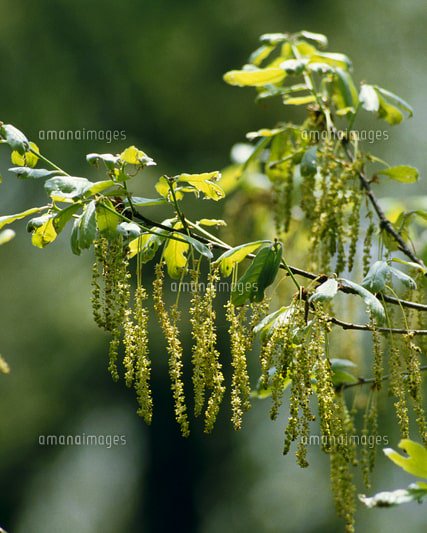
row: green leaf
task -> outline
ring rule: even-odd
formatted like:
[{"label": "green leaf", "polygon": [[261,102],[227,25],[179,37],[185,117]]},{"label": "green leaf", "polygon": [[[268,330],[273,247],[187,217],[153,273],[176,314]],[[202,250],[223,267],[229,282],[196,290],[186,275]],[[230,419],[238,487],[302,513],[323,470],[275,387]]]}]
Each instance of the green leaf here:
[{"label": "green leaf", "polygon": [[359,95],[359,99],[362,106],[366,111],[373,112],[378,112],[379,110],[380,103],[378,95],[375,89],[372,85],[363,84],[360,91]]},{"label": "green leaf", "polygon": [[361,285],[373,293],[382,292],[385,288],[391,274],[390,267],[386,261],[376,261],[370,268]]},{"label": "green leaf", "polygon": [[335,68],[334,85],[334,97],[333,95],[334,102],[338,110],[350,109],[352,113],[355,113],[359,100],[357,89],[351,76],[348,72],[340,68]]},{"label": "green leaf", "polygon": [[332,374],[332,379],[333,385],[337,387],[341,385],[346,385],[359,382],[358,380],[354,375],[350,374],[347,370],[356,367],[355,363],[347,359],[333,358],[330,359]]},{"label": "green leaf", "polygon": [[[145,207],[165,204],[168,201],[164,198],[153,198],[155,199],[139,197],[132,196],[132,204],[136,207]],[[125,205],[129,205],[129,203],[127,199],[124,200]]]},{"label": "green leaf", "polygon": [[136,239],[141,235],[142,231],[139,225],[134,222],[121,222],[117,227],[117,233],[121,234],[122,235],[124,239],[128,240],[129,239]]},{"label": "green leaf", "polygon": [[392,258],[392,262],[397,262],[419,271],[426,275],[427,272],[427,268],[422,265],[419,264],[414,262],[407,261],[397,257]]},{"label": "green leaf", "polygon": [[291,306],[282,306],[277,310],[271,313],[265,317],[255,326],[253,330],[254,334],[260,333],[260,338],[262,343],[271,335],[272,331],[279,325],[283,325],[288,322],[292,319],[293,315],[294,308]]},{"label": "green leaf", "polygon": [[[12,151],[11,156],[11,162],[15,165],[20,166],[24,166],[28,167],[33,168],[38,164],[39,158],[36,154],[30,151],[25,152],[22,156],[18,151]],[[34,143],[30,141],[29,146],[30,150],[31,149],[35,152],[39,153],[39,147]]]},{"label": "green leaf", "polygon": [[53,170],[52,171],[44,169],[35,169],[22,166],[18,166],[20,167],[15,167],[9,168],[9,171],[15,174],[18,178],[23,179],[39,179],[48,178],[52,176],[56,176],[61,174],[59,171]]},{"label": "green leaf", "polygon": [[343,287],[347,287],[353,290],[357,294],[362,297],[363,300],[368,309],[369,313],[381,323],[385,321],[385,311],[383,306],[379,300],[373,294],[363,287],[352,281],[342,278],[337,281],[342,284]]},{"label": "green leaf", "polygon": [[95,238],[96,234],[96,203],[93,199],[86,207],[81,215],[78,233],[78,245],[80,249],[85,249],[89,248],[92,244]]},{"label": "green leaf", "polygon": [[403,449],[408,455],[407,457],[403,456],[389,447],[383,450],[386,456],[405,471],[417,477],[421,477],[427,479],[427,448],[420,444],[409,439],[403,439],[398,443],[399,448]]},{"label": "green leaf", "polygon": [[73,215],[77,213],[81,208],[81,204],[72,204],[54,215],[53,222],[55,229],[58,234],[62,231],[68,222],[72,219]]},{"label": "green leaf", "polygon": [[271,241],[264,240],[260,240],[240,245],[224,252],[213,264],[220,264],[220,269],[222,277],[227,277],[231,274],[234,267],[242,261],[250,254],[257,250],[260,246]]},{"label": "green leaf", "polygon": [[194,238],[184,233],[181,233],[180,236],[183,240],[187,241],[197,252],[206,257],[209,259],[213,259],[213,255],[209,247],[205,245],[205,244]]},{"label": "green leaf", "polygon": [[220,186],[215,183],[217,181],[222,177],[219,171],[199,174],[188,174],[184,173],[176,177],[178,182],[185,182],[192,186],[196,191],[201,192],[207,197],[216,201],[222,199],[224,196],[224,192]]},{"label": "green leaf", "polygon": [[116,232],[118,224],[123,221],[120,216],[115,210],[113,204],[109,200],[105,200],[102,202],[98,202],[96,206],[96,222],[99,232],[111,238],[116,236]]},{"label": "green leaf", "polygon": [[32,231],[32,244],[40,249],[45,247],[56,239],[57,235],[53,222],[53,218],[51,214],[47,214],[31,220],[28,224],[28,229]]},{"label": "green leaf", "polygon": [[226,226],[227,224],[224,220],[220,219],[210,219],[204,218],[197,221],[196,220],[196,224],[203,226],[209,227],[216,226],[216,227],[221,226]]},{"label": "green leaf", "polygon": [[279,68],[267,68],[263,69],[234,70],[227,72],[224,76],[224,81],[230,85],[239,86],[245,86],[260,87],[269,84],[275,84],[279,83],[284,79],[286,75],[285,71]]},{"label": "green leaf", "polygon": [[329,64],[329,65],[347,70],[350,70],[352,66],[350,59],[344,54],[339,53],[321,52],[317,52],[310,57],[310,63],[315,62],[319,62]]},{"label": "green leaf", "polygon": [[316,101],[316,99],[314,95],[305,95],[307,96],[291,97],[285,96],[283,100],[283,103],[287,105],[306,105],[312,103]]},{"label": "green leaf", "polygon": [[82,254],[80,249],[79,244],[80,217],[79,217],[74,220],[74,222],[73,227],[70,239],[70,243],[73,254],[78,255]]},{"label": "green leaf", "polygon": [[153,259],[158,249],[165,239],[165,234],[164,230],[155,230],[155,234],[146,233],[135,239],[130,242],[128,247],[129,249],[128,258],[132,258],[138,254],[140,254],[140,258],[143,263],[150,261]]},{"label": "green leaf", "polygon": [[[277,371],[276,367],[271,367],[268,371],[268,381],[266,387],[263,383],[263,379],[259,377],[255,390],[251,391],[250,397],[258,399],[266,399],[272,395],[272,383]],[[283,391],[289,387],[292,382],[290,378],[281,376],[281,387]]]},{"label": "green leaf", "polygon": [[0,245],[3,245],[11,241],[15,236],[15,231],[14,231],[10,229],[7,229],[0,232]]},{"label": "green leaf", "polygon": [[379,99],[379,103],[378,116],[383,119],[387,121],[390,125],[394,125],[398,124],[403,121],[404,116],[402,112],[395,106],[387,101],[381,94],[377,89],[377,94]]},{"label": "green leaf", "polygon": [[125,149],[120,155],[120,159],[123,163],[132,165],[137,166],[151,166],[156,165],[153,159],[149,157],[146,153],[139,149],[134,146],[132,146]]},{"label": "green leaf", "polygon": [[106,154],[91,153],[86,156],[87,162],[92,165],[97,166],[100,160],[102,161],[108,170],[114,170],[115,167],[120,158],[116,155],[105,153]]},{"label": "green leaf", "polygon": [[250,55],[249,62],[254,65],[256,66],[260,66],[260,65],[270,54],[275,48],[274,46],[268,45],[263,45],[257,49]]},{"label": "green leaf", "polygon": [[91,184],[89,188],[85,191],[86,196],[90,196],[93,195],[98,194],[114,186],[115,182],[111,180],[102,180],[104,181],[93,182],[95,183],[90,182]]},{"label": "green leaf", "polygon": [[47,180],[45,183],[45,190],[52,199],[56,201],[65,201],[83,196],[90,188],[94,184],[85,178],[68,176],[57,176]]},{"label": "green leaf", "polygon": [[0,219],[0,229],[1,229],[6,225],[10,224],[16,221],[32,215],[38,213],[47,208],[43,207],[41,208],[32,208],[18,214],[1,216]]},{"label": "green leaf", "polygon": [[301,160],[300,167],[300,172],[303,177],[312,177],[316,174],[317,170],[317,146],[312,146],[305,152]]},{"label": "green leaf", "polygon": [[389,269],[392,276],[396,278],[402,283],[406,286],[411,289],[416,289],[417,287],[416,283],[413,279],[413,278],[399,270],[395,268],[390,266]]},{"label": "green leaf", "polygon": [[377,174],[384,175],[396,181],[404,183],[413,183],[417,181],[419,176],[418,170],[414,167],[406,165],[400,165],[398,166],[391,167],[377,171]]},{"label": "green leaf", "polygon": [[375,86],[375,89],[381,93],[384,97],[392,100],[399,108],[408,113],[409,117],[412,117],[414,112],[412,107],[407,102],[397,95],[396,94],[389,91],[378,86]]},{"label": "green leaf", "polygon": [[264,296],[264,292],[267,287],[272,284],[278,272],[282,256],[282,245],[277,242],[258,251],[250,266],[232,289],[231,297],[231,301],[235,306],[243,305],[246,301],[255,302],[259,302],[263,300]]},{"label": "green leaf", "polygon": [[322,34],[318,33],[315,33],[304,30],[298,33],[304,38],[315,42],[320,46],[325,49],[328,45],[328,40],[326,36]]},{"label": "green leaf", "polygon": [[12,125],[8,124],[3,124],[0,128],[0,135],[5,139],[7,144],[12,148],[12,150],[16,151],[23,156],[29,149],[30,145],[28,140],[26,136],[19,130]]},{"label": "green leaf", "polygon": [[338,292],[338,281],[334,278],[330,278],[325,282],[318,286],[314,292],[309,299],[309,303],[318,302],[323,302],[332,300]]},{"label": "green leaf", "polygon": [[163,253],[163,257],[166,263],[169,276],[174,279],[179,279],[187,264],[187,255],[190,245],[182,238],[184,234],[178,233],[172,233],[170,238],[166,242]]}]

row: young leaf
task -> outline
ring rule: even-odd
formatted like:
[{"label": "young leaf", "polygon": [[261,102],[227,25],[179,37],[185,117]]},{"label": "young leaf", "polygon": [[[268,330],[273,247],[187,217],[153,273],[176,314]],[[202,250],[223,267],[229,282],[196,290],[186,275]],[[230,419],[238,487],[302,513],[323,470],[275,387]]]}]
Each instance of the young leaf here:
[{"label": "young leaf", "polygon": [[74,222],[73,227],[70,239],[70,243],[73,254],[78,255],[82,254],[81,253],[81,252],[79,244],[79,239],[80,221],[80,217],[79,217],[74,220]]},{"label": "young leaf", "polygon": [[72,219],[73,215],[77,213],[81,208],[80,204],[76,203],[71,205],[60,211],[54,215],[53,222],[55,229],[58,234],[62,231],[68,222]]},{"label": "young leaf", "polygon": [[125,149],[120,155],[120,159],[123,163],[132,165],[137,166],[151,166],[156,165],[153,159],[149,157],[146,153],[139,149],[134,146],[132,146]]},{"label": "young leaf", "polygon": [[[36,154],[31,151],[27,151],[22,155],[17,151],[13,151],[11,154],[11,162],[15,165],[20,166],[24,166],[28,167],[33,168],[38,164],[39,158]],[[30,141],[29,146],[30,150],[31,149],[35,152],[39,153],[39,147],[34,143]]]},{"label": "young leaf", "polygon": [[286,75],[285,71],[280,68],[265,68],[267,69],[234,70],[227,72],[224,76],[224,81],[230,85],[239,86],[247,86],[258,87],[266,85],[279,83],[284,79]]},{"label": "young leaf", "polygon": [[39,179],[48,178],[52,176],[56,176],[62,174],[56,170],[36,169],[28,167],[22,166],[18,167],[13,167],[8,169],[10,172],[15,173],[18,178],[23,179]]},{"label": "young leaf", "polygon": [[85,191],[85,195],[88,196],[98,194],[114,186],[115,182],[111,180],[102,180],[104,181],[99,181],[97,182],[91,183],[90,187]]},{"label": "young leaf", "polygon": [[96,222],[99,232],[109,237],[114,237],[116,234],[116,230],[119,223],[123,221],[119,214],[115,212],[113,204],[108,200],[104,200],[104,203],[98,202],[96,206]]},{"label": "young leaf", "polygon": [[231,300],[233,304],[237,306],[242,305],[247,301],[254,302],[261,302],[264,297],[264,292],[267,287],[272,284],[277,274],[282,257],[282,245],[279,243],[275,243],[258,251],[250,266],[233,288],[231,295]]},{"label": "young leaf", "polygon": [[359,495],[359,500],[369,508],[380,507],[378,508],[390,507],[414,501],[420,502],[423,497],[427,496],[427,488],[422,489],[418,488],[417,484],[411,484],[408,489],[399,489],[392,491],[384,491],[378,493],[372,497],[367,497],[363,494]]},{"label": "young leaf", "polygon": [[299,34],[304,38],[313,41],[319,45],[320,47],[325,48],[328,46],[328,40],[326,36],[322,34],[318,33],[315,33],[303,30]]},{"label": "young leaf", "polygon": [[334,278],[330,278],[325,282],[318,286],[314,292],[309,299],[309,303],[329,301],[334,298],[338,291],[338,281]]},{"label": "young leaf", "polygon": [[337,281],[342,284],[343,287],[347,287],[353,290],[357,294],[362,297],[369,311],[373,317],[377,319],[379,323],[385,322],[385,311],[383,306],[376,296],[363,287],[349,280],[341,278]]},{"label": "young leaf", "polygon": [[263,244],[270,242],[265,240],[260,240],[249,243],[240,245],[224,252],[215,262],[214,264],[219,264],[221,273],[223,277],[228,277],[232,272],[233,268],[247,257],[247,256],[255,251]]},{"label": "young leaf", "polygon": [[99,161],[102,161],[108,170],[114,170],[115,166],[119,160],[119,156],[114,156],[116,155],[106,153],[106,154],[91,153],[86,156],[87,162],[92,165],[97,165]]},{"label": "young leaf", "polygon": [[56,239],[57,235],[53,222],[53,218],[52,215],[44,215],[37,218],[30,220],[27,227],[32,233],[32,244],[40,249],[45,247]]},{"label": "young leaf", "polygon": [[408,439],[402,439],[399,443],[398,447],[402,449],[409,455],[406,457],[391,449],[387,448],[383,450],[386,456],[405,471],[417,477],[421,477],[427,479],[427,448],[418,443]]},{"label": "young leaf", "polygon": [[140,260],[144,263],[151,261],[154,257],[159,247],[165,240],[167,232],[161,228],[156,228],[153,233],[146,233],[131,241],[128,246],[128,258],[131,258],[140,253]]},{"label": "young leaf", "polygon": [[412,117],[414,112],[413,109],[407,102],[397,95],[389,91],[378,86],[375,86],[375,89],[380,92],[383,96],[390,99],[401,109],[407,112],[409,117]]},{"label": "young leaf", "polygon": [[334,102],[338,110],[350,109],[352,113],[355,113],[359,100],[357,89],[351,76],[347,71],[340,68],[335,68],[334,85],[334,92],[333,96]]},{"label": "young leaf", "polygon": [[390,267],[386,261],[376,261],[370,268],[361,285],[373,293],[375,293],[383,291],[390,277]]},{"label": "young leaf", "polygon": [[45,183],[45,190],[52,199],[56,201],[65,201],[83,196],[88,189],[94,184],[85,178],[68,176],[57,176],[47,180]]},{"label": "young leaf", "polygon": [[398,166],[391,167],[377,171],[377,174],[384,175],[396,181],[404,183],[413,183],[417,181],[419,176],[418,170],[414,167],[406,165],[400,165]]},{"label": "young leaf", "polygon": [[396,278],[406,286],[411,289],[416,289],[417,287],[416,283],[413,279],[413,278],[399,270],[395,268],[390,266],[389,269],[392,276]]},{"label": "young leaf", "polygon": [[18,214],[1,216],[0,219],[0,229],[1,229],[6,225],[10,224],[16,221],[24,218],[33,214],[38,213],[47,208],[44,207],[40,208],[32,208]]},{"label": "young leaf", "polygon": [[183,234],[179,233],[172,233],[170,238],[166,242],[163,253],[163,256],[166,263],[169,276],[174,279],[179,279],[187,264],[187,254],[190,246],[186,241],[184,243]]},{"label": "young leaf", "polygon": [[300,172],[303,177],[312,177],[316,174],[317,170],[317,146],[312,146],[305,152],[301,160],[300,167]]},{"label": "young leaf", "polygon": [[[136,197],[132,196],[132,204],[137,207],[145,207],[165,204],[168,201],[164,198],[153,198],[155,199],[148,198]],[[129,205],[129,203],[127,199],[124,200],[125,205]]]},{"label": "young leaf", "polygon": [[0,128],[0,135],[5,139],[7,144],[9,144],[12,150],[16,151],[23,156],[29,149],[30,145],[28,140],[26,136],[19,130],[12,125],[8,124],[3,124]]},{"label": "young leaf", "polygon": [[95,238],[96,234],[96,202],[93,200],[87,205],[80,218],[80,221],[78,235],[78,245],[80,249],[85,249],[89,248],[92,244]]},{"label": "young leaf", "polygon": [[212,199],[216,201],[222,199],[224,196],[224,192],[220,186],[214,183],[220,179],[221,175],[219,172],[215,171],[215,172],[204,173],[200,174],[188,174],[184,173],[178,176],[177,179],[178,182],[185,182],[192,186],[196,191],[201,192],[208,198]]},{"label": "young leaf", "polygon": [[398,108],[387,101],[377,89],[377,94],[379,101],[379,105],[378,114],[379,118],[382,118],[387,121],[390,125],[394,125],[398,124],[403,121],[404,116],[402,112]]}]

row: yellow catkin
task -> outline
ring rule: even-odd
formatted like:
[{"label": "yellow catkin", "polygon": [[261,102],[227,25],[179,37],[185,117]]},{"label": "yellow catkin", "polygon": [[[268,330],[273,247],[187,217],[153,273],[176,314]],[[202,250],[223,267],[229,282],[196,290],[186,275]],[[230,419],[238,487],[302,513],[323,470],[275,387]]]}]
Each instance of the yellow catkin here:
[{"label": "yellow catkin", "polygon": [[175,417],[181,429],[181,434],[185,437],[189,436],[190,431],[184,392],[183,375],[183,352],[182,345],[179,339],[179,332],[177,324],[179,317],[179,312],[176,306],[172,306],[170,316],[166,309],[163,299],[163,284],[164,276],[162,264],[158,263],[155,270],[156,277],[153,283],[153,293],[154,307],[166,340],[169,359],[169,373],[171,381],[171,385],[174,401]]},{"label": "yellow catkin", "polygon": [[364,415],[363,422],[362,436],[365,438],[362,450],[362,471],[364,482],[367,487],[370,487],[370,475],[375,467],[376,457],[376,447],[369,444],[376,438],[378,431],[378,392],[374,387],[371,391]]},{"label": "yellow catkin", "polygon": [[232,376],[231,394],[232,422],[235,430],[241,429],[243,413],[250,408],[250,379],[248,374],[247,361],[247,353],[251,346],[252,342],[251,333],[246,326],[246,314],[247,310],[246,305],[237,310],[230,300],[226,305],[226,317],[229,323],[230,345],[233,371]]},{"label": "yellow catkin", "polygon": [[192,353],[193,376],[192,376],[194,395],[194,410],[195,416],[199,416],[203,410],[205,402],[206,383],[205,338],[205,307],[199,285],[199,281],[198,264],[191,274],[192,278],[192,295],[190,307],[190,322],[192,326],[192,336],[193,340]]},{"label": "yellow catkin", "polygon": [[208,276],[208,281],[206,291],[204,297],[204,303],[206,311],[205,325],[206,375],[206,387],[211,390],[211,394],[208,400],[205,415],[205,432],[210,433],[214,426],[225,391],[224,380],[219,352],[216,348],[217,333],[215,324],[216,314],[213,307],[213,302],[216,296],[216,283],[219,279],[219,275],[216,269],[212,269]]},{"label": "yellow catkin", "polygon": [[147,294],[144,288],[140,286],[136,289],[135,296],[135,301],[134,318],[136,338],[135,347],[134,377],[135,385],[135,389],[139,406],[137,413],[144,419],[147,424],[150,424],[152,419],[153,403],[150,385],[151,363],[149,358],[148,339],[148,311],[144,306],[144,302],[147,298]]},{"label": "yellow catkin", "polygon": [[398,341],[394,340],[390,348],[389,362],[390,370],[390,391],[395,399],[394,405],[399,426],[401,435],[401,438],[409,438],[409,419],[408,408],[406,400],[405,380],[403,378],[403,363],[399,349],[396,345]]}]

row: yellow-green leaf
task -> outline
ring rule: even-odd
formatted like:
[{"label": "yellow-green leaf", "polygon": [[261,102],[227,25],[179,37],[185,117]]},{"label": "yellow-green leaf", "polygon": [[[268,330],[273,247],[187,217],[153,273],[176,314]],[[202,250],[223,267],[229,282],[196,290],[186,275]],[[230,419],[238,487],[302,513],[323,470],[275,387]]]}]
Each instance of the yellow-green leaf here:
[{"label": "yellow-green leaf", "polygon": [[127,164],[134,165],[155,165],[154,161],[144,152],[140,150],[134,146],[132,146],[125,149],[119,156],[121,161]]},{"label": "yellow-green leaf", "polygon": [[232,273],[234,266],[238,264],[242,261],[250,254],[257,250],[261,245],[271,241],[261,240],[249,243],[240,245],[229,250],[222,254],[215,262],[215,264],[219,264],[222,276],[227,277]]},{"label": "yellow-green leaf", "polygon": [[383,450],[386,456],[405,471],[415,476],[425,478],[427,479],[427,448],[420,444],[409,439],[402,439],[399,443],[399,448],[403,449],[408,455],[407,457],[403,456],[391,448],[387,448]]},{"label": "yellow-green leaf", "polygon": [[282,69],[276,68],[265,68],[267,69],[235,70],[227,72],[224,76],[224,81],[230,85],[241,86],[250,86],[255,87],[279,83],[285,78],[286,74]]},{"label": "yellow-green leaf", "polygon": [[55,240],[57,236],[57,233],[54,226],[53,219],[50,215],[47,220],[38,227],[34,229],[32,236],[32,244],[39,248],[43,248]]},{"label": "yellow-green leaf", "polygon": [[285,98],[284,97],[283,103],[287,105],[304,105],[309,104],[315,102],[316,99],[314,95],[307,95],[305,96]]},{"label": "yellow-green leaf", "polygon": [[[27,150],[22,156],[18,151],[14,150],[11,154],[11,160],[12,164],[19,166],[25,166],[30,168],[34,168],[37,164],[39,159],[37,155]],[[33,142],[29,143],[30,148],[34,150],[35,152],[39,153],[39,147]]]},{"label": "yellow-green leaf", "polygon": [[182,235],[179,233],[172,233],[171,238],[169,238],[164,248],[163,257],[166,263],[169,276],[174,279],[179,279],[187,264],[187,255],[190,245],[186,242],[182,242]]},{"label": "yellow-green leaf", "polygon": [[41,211],[46,208],[32,208],[18,214],[2,216],[0,218],[0,229],[4,227],[6,225],[13,223],[14,221],[22,219],[33,214],[37,213]]},{"label": "yellow-green leaf", "polygon": [[178,182],[185,182],[192,186],[196,191],[201,192],[208,198],[218,201],[225,196],[223,189],[218,184],[214,183],[220,179],[221,175],[218,171],[199,174],[189,174],[183,173],[177,177]]},{"label": "yellow-green leaf", "polygon": [[403,183],[413,183],[418,180],[419,174],[417,168],[411,166],[405,165],[401,165],[397,166],[391,167],[378,171],[377,174],[384,175],[394,180],[399,181]]}]

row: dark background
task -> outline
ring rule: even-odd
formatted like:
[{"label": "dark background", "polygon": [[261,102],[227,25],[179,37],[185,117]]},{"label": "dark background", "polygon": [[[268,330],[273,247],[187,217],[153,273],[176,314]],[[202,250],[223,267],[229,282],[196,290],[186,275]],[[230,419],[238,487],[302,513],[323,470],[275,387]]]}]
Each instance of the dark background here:
[{"label": "dark background", "polygon": [[[12,366],[10,376],[0,376],[0,524],[11,533],[126,532],[232,533],[341,532],[342,524],[336,520],[330,496],[327,459],[312,449],[310,469],[302,471],[295,466],[293,457],[281,456],[284,416],[276,423],[269,422],[267,402],[258,402],[247,417],[243,430],[238,435],[230,429],[228,407],[224,407],[213,436],[206,437],[196,423],[188,441],[181,438],[173,418],[165,355],[160,332],[153,323],[151,330],[155,407],[153,426],[148,429],[136,415],[133,394],[111,380],[106,369],[107,338],[93,325],[89,299],[91,254],[74,257],[65,237],[43,251],[33,248],[22,223],[15,241],[0,249],[0,351]],[[158,173],[220,169],[229,163],[230,146],[244,139],[244,132],[270,126],[290,113],[276,104],[254,105],[252,91],[232,88],[222,83],[223,72],[243,65],[261,33],[305,29],[328,34],[331,49],[348,53],[353,59],[357,79],[377,83],[398,93],[415,106],[415,118],[390,131],[390,140],[379,144],[375,151],[393,164],[414,163],[426,175],[425,146],[426,141],[425,70],[427,8],[423,0],[325,1],[231,0],[71,1],[0,1],[0,119],[20,127],[51,158],[76,175],[87,175],[86,152],[117,152],[134,143],[159,162]],[[359,531],[423,531],[425,509],[411,505],[390,511],[358,509]],[[8,172],[8,150],[1,148],[0,164],[4,182],[0,189],[1,214],[17,212],[44,200],[39,184],[16,182]],[[38,444],[39,434],[125,434],[127,446],[105,447],[43,447]],[[124,130],[126,142],[39,141],[40,130],[83,130]],[[405,487],[412,479],[395,469],[380,455],[372,491]],[[386,410],[382,415],[390,445],[396,446],[397,438]],[[425,181],[410,190],[413,195],[427,192]],[[187,354],[191,344],[188,328],[183,332]],[[398,202],[403,188],[388,191]],[[210,212],[219,218],[221,207],[215,204]]]}]

